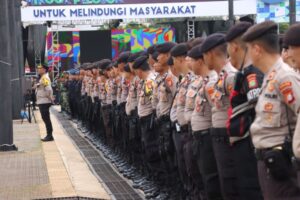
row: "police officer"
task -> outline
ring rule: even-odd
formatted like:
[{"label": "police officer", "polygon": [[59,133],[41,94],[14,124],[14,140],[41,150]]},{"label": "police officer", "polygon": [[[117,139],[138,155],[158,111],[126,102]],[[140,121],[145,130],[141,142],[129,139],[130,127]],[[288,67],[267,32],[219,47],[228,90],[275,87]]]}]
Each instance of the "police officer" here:
[{"label": "police officer", "polygon": [[296,116],[300,106],[300,94],[299,86],[300,76],[286,64],[282,60],[279,53],[279,47],[277,29],[278,31],[278,25],[272,21],[267,21],[250,27],[247,32],[243,35],[243,39],[247,44],[253,65],[263,72],[265,76],[263,81],[262,88],[256,107],[256,117],[250,129],[253,143],[256,149],[256,153],[258,161],[258,172],[260,185],[265,199],[300,199],[300,190],[296,182],[296,174],[291,163],[291,145],[290,136],[293,132],[293,128],[296,123]]},{"label": "police officer", "polygon": [[[130,52],[127,51],[120,54],[119,58],[117,60],[120,79],[120,81],[118,93],[118,101],[120,120],[120,126],[119,130],[121,130],[122,135],[120,135],[121,143],[121,147],[123,151],[126,155],[126,158],[128,155],[128,142],[129,138],[128,133],[128,118],[127,118],[125,109],[126,105],[126,101],[128,96],[130,83],[124,76],[124,68],[128,61],[129,55],[130,57]],[[129,159],[128,157],[127,160]]]},{"label": "police officer", "polygon": [[186,94],[189,86],[194,81],[195,77],[192,71],[188,67],[186,60],[186,56],[188,52],[188,47],[186,43],[181,43],[172,48],[171,53],[174,63],[173,68],[183,77],[178,87],[178,92],[175,98],[176,102],[172,105],[176,108],[177,121],[175,123],[176,131],[174,141],[176,151],[178,166],[182,182],[183,182],[185,191],[191,196],[196,188],[194,184],[193,185],[193,180],[199,178],[200,174],[196,174],[195,167],[190,156],[192,144],[192,140],[191,136],[189,132],[189,124],[185,117]]},{"label": "police officer", "polygon": [[188,55],[191,59],[192,64],[192,68],[195,68],[195,72],[202,77],[203,81],[198,91],[195,95],[194,105],[194,109],[191,115],[191,126],[193,138],[196,143],[197,150],[196,154],[197,164],[199,170],[202,177],[203,182],[205,190],[205,195],[208,200],[215,199],[213,200],[222,199],[222,198],[216,161],[212,145],[212,140],[210,132],[210,128],[212,127],[212,114],[211,110],[212,106],[212,100],[211,98],[214,90],[214,86],[218,79],[217,73],[213,70],[210,70],[204,62],[202,53],[201,49],[201,45],[196,46],[189,51]]},{"label": "police officer", "polygon": [[238,199],[237,184],[236,180],[235,167],[232,154],[232,149],[230,145],[226,127],[226,121],[228,117],[227,111],[230,105],[229,97],[232,90],[236,70],[227,59],[227,55],[225,39],[225,35],[220,33],[216,33],[207,37],[203,43],[201,49],[205,63],[209,68],[211,70],[215,70],[218,74],[219,77],[217,82],[215,85],[214,92],[212,98],[213,102],[212,113],[212,125],[211,134],[213,142],[213,147],[217,163],[223,198],[232,200],[234,199]]},{"label": "police officer", "polygon": [[85,90],[87,83],[87,73],[86,69],[88,65],[89,64],[85,63],[81,66],[80,75],[81,73],[81,86],[80,91],[81,97],[79,103],[79,110],[81,114],[80,116],[80,120],[81,120],[77,127],[80,131],[85,132],[87,132],[87,129],[85,128],[86,122],[84,114],[85,107],[86,93],[86,88]]},{"label": "police officer", "polygon": [[194,199],[198,199],[199,198],[203,199],[205,195],[204,191],[202,178],[200,175],[200,171],[197,165],[198,144],[199,142],[193,135],[191,125],[191,119],[193,111],[195,107],[195,101],[196,95],[198,92],[203,83],[203,78],[200,76],[201,62],[195,62],[195,61],[191,56],[190,58],[189,53],[186,57],[186,64],[189,69],[194,73],[194,79],[189,86],[186,95],[186,100],[184,112],[184,116],[189,125],[189,141],[188,146],[189,148],[185,156],[189,161],[192,166],[193,172],[194,174],[191,175],[192,179],[192,182],[195,188],[193,194],[192,194]]},{"label": "police officer", "polygon": [[83,71],[83,70],[80,65],[79,70],[77,77],[78,77],[75,85],[75,91],[74,89],[75,95],[74,93],[75,97],[75,115],[77,126],[79,125],[81,117],[81,111],[80,107],[81,93],[82,81],[83,75],[82,77]]},{"label": "police officer", "polygon": [[[138,115],[140,120],[141,130],[141,139],[142,143],[145,167],[147,168],[145,172],[149,175],[156,176],[155,172],[159,166],[159,158],[157,141],[155,135],[154,126],[155,122],[153,116],[153,110],[151,100],[153,94],[153,90],[155,78],[155,74],[151,71],[148,62],[148,56],[139,56],[135,61],[133,65],[133,69],[135,70],[138,77],[143,81],[142,90],[140,91],[138,105]],[[156,197],[159,193],[159,188],[151,188],[150,192],[146,196],[148,198],[152,197]]]},{"label": "police officer", "polygon": [[[135,165],[142,174],[146,173],[145,172],[142,150],[141,134],[141,130],[140,123],[138,113],[138,108],[139,95],[142,89],[143,83],[144,81],[139,78],[136,73],[136,70],[134,70],[133,65],[136,59],[140,56],[142,52],[136,52],[138,53],[133,53],[129,56],[128,60],[128,64],[129,68],[131,73],[134,77],[133,78],[130,82],[130,86],[127,103],[126,104],[126,112],[129,119],[129,136],[132,143],[133,152],[132,157],[135,163]],[[144,181],[138,181],[132,186],[136,188],[141,188],[146,183],[146,179],[142,180]]]},{"label": "police officer", "polygon": [[48,67],[44,65],[41,65],[37,68],[40,78],[38,82],[35,86],[36,88],[37,104],[39,108],[41,115],[46,127],[47,133],[46,138],[40,139],[44,142],[53,141],[54,139],[52,134],[53,130],[52,124],[51,122],[49,109],[51,106],[54,100],[53,95],[53,91],[51,85],[51,81],[47,73]]},{"label": "police officer", "polygon": [[108,87],[106,83],[108,79],[107,69],[111,63],[111,61],[107,59],[103,59],[98,63],[100,70],[100,75],[98,84],[99,92],[99,99],[101,104],[100,115],[100,120],[99,124],[101,125],[101,137],[105,143],[106,141],[107,143],[107,136],[108,134],[106,133],[107,129],[108,126],[106,124],[108,119],[104,118],[107,117],[109,114],[109,108],[107,102],[107,95]]},{"label": "police officer", "polygon": [[[176,169],[174,164],[175,160],[174,147],[172,136],[172,130],[170,118],[170,111],[177,88],[178,78],[173,75],[169,69],[168,60],[170,56],[170,51],[176,44],[172,42],[168,42],[156,46],[157,56],[157,61],[154,65],[154,68],[157,73],[159,73],[159,78],[156,79],[155,90],[156,95],[154,95],[157,99],[157,105],[156,103],[152,106],[156,109],[157,127],[159,134],[159,150],[161,158],[162,165],[164,170],[164,178],[166,182],[166,186],[171,188],[168,192],[177,184]],[[177,193],[178,191],[174,192]]]},{"label": "police officer", "polygon": [[70,111],[71,119],[75,119],[75,114],[76,110],[75,106],[76,108],[75,101],[76,103],[75,98],[75,90],[76,80],[76,76],[75,71],[71,71],[70,76],[71,74],[68,87],[69,93],[68,92],[69,99],[68,97],[70,107]]},{"label": "police officer", "polygon": [[[300,32],[300,25],[298,24],[294,24],[296,25],[291,26],[285,35],[284,41],[289,48],[288,49],[289,52],[288,52],[294,62],[294,65],[298,72],[299,72],[300,68],[300,40],[299,36]],[[298,111],[298,116],[297,127],[296,127],[293,139],[293,151],[297,159],[300,159],[300,120],[299,109]]]},{"label": "police officer", "polygon": [[103,62],[103,63],[101,68],[104,69],[105,67],[105,73],[103,77],[102,75],[102,83],[103,83],[101,91],[101,101],[103,117],[103,121],[105,130],[106,137],[106,141],[108,145],[113,145],[113,140],[112,117],[112,106],[111,93],[113,92],[110,84],[111,78],[111,72],[112,70],[111,61],[107,59],[101,61]]},{"label": "police officer", "polygon": [[92,129],[93,123],[92,125],[93,103],[93,91],[94,79],[95,67],[94,63],[93,63],[89,66],[87,74],[88,77],[86,91],[87,95],[86,104],[87,105],[86,108],[85,113],[87,121],[87,129],[88,131],[86,133],[87,136],[91,136],[92,134]]},{"label": "police officer", "polygon": [[87,63],[85,69],[85,74],[83,80],[83,92],[84,94],[82,102],[83,123],[82,130],[81,128],[82,133],[87,134],[89,131],[89,106],[90,108],[91,99],[90,92],[92,88],[91,81],[92,74],[91,67],[92,64],[91,63]]},{"label": "police officer", "polygon": [[252,200],[253,199],[263,199],[258,180],[256,159],[250,135],[249,129],[255,117],[255,107],[260,91],[263,79],[263,74],[256,68],[252,64],[249,53],[247,50],[246,44],[242,41],[241,36],[251,27],[251,23],[245,22],[240,22],[231,28],[228,32],[225,39],[228,44],[228,51],[230,58],[230,60],[234,67],[239,70],[235,78],[235,83],[233,87],[233,92],[231,97],[229,113],[227,124],[228,133],[230,137],[230,142],[232,146],[233,157],[236,167],[236,171],[238,184],[237,185],[240,198]]},{"label": "police officer", "polygon": [[99,94],[98,83],[97,83],[99,75],[99,64],[100,63],[97,62],[93,63],[92,76],[92,86],[91,97],[92,101],[91,112],[91,117],[90,121],[91,125],[91,138],[93,142],[99,136],[97,124],[98,125],[100,120],[99,117],[100,108],[99,107],[100,104],[99,99]]}]

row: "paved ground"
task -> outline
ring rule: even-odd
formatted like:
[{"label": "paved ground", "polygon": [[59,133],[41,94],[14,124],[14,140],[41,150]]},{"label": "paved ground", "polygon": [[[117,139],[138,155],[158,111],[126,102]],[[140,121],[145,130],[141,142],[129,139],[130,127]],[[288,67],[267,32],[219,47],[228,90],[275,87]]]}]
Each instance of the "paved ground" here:
[{"label": "paved ground", "polygon": [[87,197],[97,199],[111,199],[111,197],[89,168],[86,162],[65,132],[56,118],[52,114],[52,117],[55,133],[54,132],[55,142],[45,143],[40,143],[40,137],[45,135],[45,129],[38,112],[36,112],[37,124],[30,124],[26,122],[14,121],[14,142],[19,149],[17,152],[0,152],[0,200],[16,200],[39,199],[65,197]]}]

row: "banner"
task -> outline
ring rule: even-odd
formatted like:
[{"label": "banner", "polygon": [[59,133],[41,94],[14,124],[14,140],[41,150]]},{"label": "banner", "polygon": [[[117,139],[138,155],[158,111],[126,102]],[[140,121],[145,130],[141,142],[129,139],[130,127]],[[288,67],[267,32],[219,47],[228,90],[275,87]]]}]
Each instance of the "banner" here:
[{"label": "banner", "polygon": [[[157,3],[178,3],[183,1],[181,0],[27,0],[28,6],[44,6],[63,5],[67,6],[70,5],[89,5],[118,4],[141,4],[152,3],[150,4]],[[187,0],[190,2],[210,2],[215,1],[217,0]]]},{"label": "banner", "polygon": [[[164,18],[187,17],[198,17],[221,16],[228,16],[228,1],[221,0],[217,1],[208,0],[204,1],[188,0],[189,2],[173,3],[169,3],[175,0],[147,0],[147,2],[154,2],[152,3],[141,3],[144,1],[134,0],[105,0],[108,2],[118,2],[120,3],[89,5],[79,5],[65,6],[67,1],[63,1],[64,5],[59,6],[55,5],[47,6],[32,6],[28,6],[21,8],[22,22],[49,21],[80,20],[109,19],[156,18]],[[234,14],[237,15],[256,14],[256,0],[239,0],[234,2]],[[43,2],[59,2],[63,0],[43,0]],[[89,0],[89,2],[93,2],[97,0]],[[157,3],[159,2],[170,2],[168,3]],[[75,0],[69,2],[75,3]],[[87,1],[79,1],[83,3]],[[121,2],[127,3],[123,5]],[[133,3],[138,1],[139,3]]]}]

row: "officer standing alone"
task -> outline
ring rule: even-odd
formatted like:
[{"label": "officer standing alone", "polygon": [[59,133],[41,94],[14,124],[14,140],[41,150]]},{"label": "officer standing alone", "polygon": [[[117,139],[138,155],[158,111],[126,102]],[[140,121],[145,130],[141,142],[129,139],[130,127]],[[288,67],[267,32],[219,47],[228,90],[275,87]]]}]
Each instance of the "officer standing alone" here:
[{"label": "officer standing alone", "polygon": [[49,109],[51,106],[53,102],[53,91],[51,85],[51,81],[47,73],[48,67],[44,65],[37,67],[40,78],[39,81],[36,85],[36,89],[37,103],[38,106],[43,120],[46,126],[47,131],[47,135],[45,138],[41,139],[43,142],[52,141],[54,140],[52,133],[53,131],[52,123],[51,122]]}]

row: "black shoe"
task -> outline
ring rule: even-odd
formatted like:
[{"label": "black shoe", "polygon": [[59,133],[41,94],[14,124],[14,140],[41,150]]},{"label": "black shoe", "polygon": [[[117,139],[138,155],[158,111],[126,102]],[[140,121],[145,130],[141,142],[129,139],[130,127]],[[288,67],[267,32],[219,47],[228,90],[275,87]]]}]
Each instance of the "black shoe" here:
[{"label": "black shoe", "polygon": [[41,139],[41,141],[46,142],[53,141],[54,140],[53,136],[46,136],[45,138]]}]

